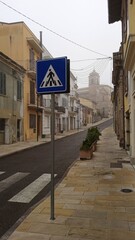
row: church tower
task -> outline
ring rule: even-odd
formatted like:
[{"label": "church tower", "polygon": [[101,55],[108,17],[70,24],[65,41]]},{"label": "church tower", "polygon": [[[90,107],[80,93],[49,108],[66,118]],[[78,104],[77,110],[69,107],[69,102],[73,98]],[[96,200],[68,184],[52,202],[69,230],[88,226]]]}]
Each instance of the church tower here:
[{"label": "church tower", "polygon": [[100,83],[100,77],[98,73],[94,70],[92,70],[94,71],[89,74],[89,87],[92,85],[99,85]]}]

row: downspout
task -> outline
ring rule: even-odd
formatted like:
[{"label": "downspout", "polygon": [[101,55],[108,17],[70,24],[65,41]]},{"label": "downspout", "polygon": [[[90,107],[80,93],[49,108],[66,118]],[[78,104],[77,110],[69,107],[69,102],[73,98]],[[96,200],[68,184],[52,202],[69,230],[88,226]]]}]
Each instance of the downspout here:
[{"label": "downspout", "polygon": [[[38,116],[39,104],[38,99],[39,101],[39,97],[43,97],[38,94],[37,95],[37,142],[38,140],[39,125],[39,121]],[[40,45],[42,48],[42,31],[40,31]],[[40,59],[42,59],[42,51],[40,54]]]}]

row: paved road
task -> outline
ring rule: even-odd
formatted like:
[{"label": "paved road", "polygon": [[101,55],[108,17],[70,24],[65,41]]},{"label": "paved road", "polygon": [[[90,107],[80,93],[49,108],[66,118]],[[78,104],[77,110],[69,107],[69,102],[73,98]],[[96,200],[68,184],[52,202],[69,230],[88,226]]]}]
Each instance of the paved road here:
[{"label": "paved road", "polygon": [[[51,144],[47,142],[46,144],[40,145],[35,148],[29,149],[0,159],[0,237],[22,216],[26,213],[28,209],[38,202],[48,194],[50,190],[50,186],[51,158],[52,157]],[[55,142],[55,183],[59,182],[64,174],[74,161],[74,160],[78,158],[79,150],[80,145],[86,134],[86,130],[67,137],[60,139]],[[101,130],[111,124],[110,120],[105,123],[101,123],[99,127]]]}]

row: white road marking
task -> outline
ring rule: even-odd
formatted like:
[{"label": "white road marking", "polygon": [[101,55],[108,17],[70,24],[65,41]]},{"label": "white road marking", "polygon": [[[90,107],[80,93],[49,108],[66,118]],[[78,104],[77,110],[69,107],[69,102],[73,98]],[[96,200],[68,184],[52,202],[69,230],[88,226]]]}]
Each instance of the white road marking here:
[{"label": "white road marking", "polygon": [[0,175],[4,173],[6,173],[1,171],[0,170]]},{"label": "white road marking", "polygon": [[30,173],[26,173],[18,172],[5,179],[1,181],[0,182],[0,192],[1,192],[9,187],[23,178],[29,174]]},{"label": "white road marking", "polygon": [[[43,174],[33,182],[30,184],[25,188],[9,200],[11,202],[12,202],[29,203],[47,184],[51,181],[51,180],[51,174]],[[56,174],[55,175],[56,177]]]}]

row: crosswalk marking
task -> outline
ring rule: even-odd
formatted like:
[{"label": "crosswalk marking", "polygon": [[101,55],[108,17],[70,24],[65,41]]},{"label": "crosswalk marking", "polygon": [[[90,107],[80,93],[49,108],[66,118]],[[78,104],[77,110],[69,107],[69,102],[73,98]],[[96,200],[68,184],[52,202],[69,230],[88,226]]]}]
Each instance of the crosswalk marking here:
[{"label": "crosswalk marking", "polygon": [[[33,182],[26,187],[21,191],[9,200],[11,202],[28,203],[45,187],[51,180],[51,174],[43,174]],[[56,177],[56,174],[55,175]]]},{"label": "crosswalk marking", "polygon": [[23,178],[29,174],[30,173],[26,173],[18,172],[9,177],[1,181],[0,182],[0,192],[1,192],[9,187],[15,183]]}]

